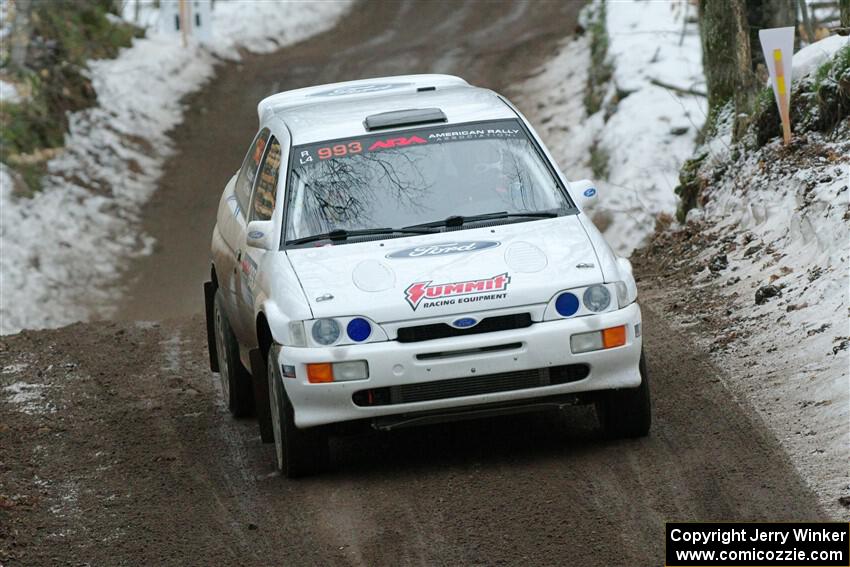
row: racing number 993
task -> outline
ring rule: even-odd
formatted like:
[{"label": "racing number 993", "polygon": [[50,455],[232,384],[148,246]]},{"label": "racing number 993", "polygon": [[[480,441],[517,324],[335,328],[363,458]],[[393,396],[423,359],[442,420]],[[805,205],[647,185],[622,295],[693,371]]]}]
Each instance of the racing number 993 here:
[{"label": "racing number 993", "polygon": [[328,159],[332,157],[342,157],[351,154],[356,154],[362,152],[362,147],[360,142],[355,141],[347,144],[337,144],[332,146],[319,148],[317,152],[320,159]]}]

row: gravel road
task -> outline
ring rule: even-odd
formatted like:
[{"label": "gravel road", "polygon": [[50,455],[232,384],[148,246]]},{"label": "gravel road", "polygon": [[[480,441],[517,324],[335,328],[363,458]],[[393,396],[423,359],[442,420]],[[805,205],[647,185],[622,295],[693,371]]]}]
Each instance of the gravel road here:
[{"label": "gravel road", "polygon": [[332,439],[332,470],[319,477],[289,482],[273,473],[273,449],[260,443],[255,422],[230,419],[221,403],[216,378],[208,371],[199,286],[206,276],[208,241],[219,191],[240,160],[256,125],[255,102],[268,92],[357,77],[428,71],[460,73],[477,84],[503,89],[532,70],[574,26],[579,5],[565,2],[503,3],[425,3],[397,2],[364,4],[334,30],[271,56],[246,58],[241,64],[222,67],[217,81],[192,101],[187,124],[173,134],[179,150],[149,208],[146,227],[160,242],[157,252],[134,267],[127,281],[126,321],[93,323],[0,338],[0,565],[517,565],[662,565],[665,520],[819,520],[824,516],[769,432],[722,385],[719,372],[685,335],[644,304],[647,356],[653,383],[655,422],[649,438],[633,441],[603,441],[589,407],[573,408],[564,415],[514,417]]}]

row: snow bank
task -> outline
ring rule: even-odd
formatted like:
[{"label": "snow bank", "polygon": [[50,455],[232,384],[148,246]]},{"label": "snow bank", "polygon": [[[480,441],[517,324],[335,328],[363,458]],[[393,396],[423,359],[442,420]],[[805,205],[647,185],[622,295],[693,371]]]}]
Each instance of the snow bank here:
[{"label": "snow bank", "polygon": [[[727,257],[728,267],[713,275],[707,268],[695,278],[694,285],[723,298],[729,318],[728,332],[735,334],[727,350],[715,353],[727,371],[732,388],[745,394],[778,437],[802,475],[819,496],[825,509],[840,517],[850,517],[837,503],[839,497],[850,497],[850,478],[846,464],[850,461],[850,329],[848,323],[850,212],[850,142],[825,140],[810,134],[808,142],[820,154],[801,166],[785,156],[779,140],[745,159],[727,164],[729,173],[708,193],[710,200],[700,216],[710,242],[696,261],[707,263],[719,255]],[[754,299],[756,291],[772,285],[779,293],[758,306]],[[845,140],[850,139],[850,129],[845,129]]]},{"label": "snow bank", "polygon": [[795,82],[814,71],[832,57],[843,47],[850,45],[850,37],[834,35],[812,44],[806,46],[794,54],[792,60],[792,80]]},{"label": "snow bank", "polygon": [[[705,144],[707,167],[724,173],[720,181],[712,184],[705,209],[692,211],[688,218],[698,223],[710,244],[680,261],[707,265],[724,253],[728,266],[714,273],[706,267],[689,286],[666,290],[672,304],[697,297],[694,286],[709,298],[723,298],[704,307],[729,315],[720,350],[708,339],[718,366],[728,371],[727,386],[750,401],[790,455],[794,463],[829,512],[846,518],[847,512],[836,503],[839,496],[850,496],[847,464],[850,460],[850,331],[848,313],[850,238],[850,125],[830,139],[811,133],[806,143],[788,153],[778,139],[760,151],[733,159],[731,134],[724,130]],[[706,99],[682,91],[703,91],[700,42],[693,7],[677,2],[608,2],[609,54],[614,65],[614,84],[607,103],[620,99],[609,116],[604,109],[588,117],[583,102],[590,61],[589,34],[564,42],[558,53],[531,78],[515,88],[515,97],[539,131],[569,179],[592,178],[591,148],[608,154],[609,176],[597,182],[602,203],[591,213],[614,250],[627,255],[654,231],[657,212],[673,213],[678,202],[673,192],[681,164],[692,155],[697,132],[705,120]],[[844,37],[830,37],[807,47],[794,55],[794,80],[815,70],[849,41]],[[782,295],[757,306],[754,294],[762,285],[777,285]],[[679,318],[683,326],[702,320],[671,306],[669,314]]]},{"label": "snow bank", "polygon": [[[829,135],[811,132],[797,135],[789,149],[778,138],[756,151],[730,151],[729,121],[720,121],[718,136],[699,149],[709,154],[699,174],[712,181],[704,191],[705,207],[687,215],[705,246],[680,262],[704,267],[674,301],[681,305],[690,299],[727,314],[719,348],[711,344],[717,363],[728,371],[727,384],[736,393],[743,393],[777,437],[828,513],[850,520],[847,509],[839,505],[838,498],[850,496],[850,374],[850,298],[850,123],[845,122]],[[847,38],[827,38],[800,51],[800,79],[817,69],[830,54],[847,45]],[[799,56],[794,54],[795,75]]]},{"label": "snow bank", "polygon": [[54,327],[104,314],[115,291],[109,289],[127,258],[151,252],[152,242],[136,232],[141,208],[155,190],[164,163],[173,151],[167,132],[180,123],[184,111],[180,99],[199,88],[213,76],[218,58],[239,59],[239,49],[271,51],[332,27],[350,6],[349,0],[308,3],[244,2],[215,2],[213,26],[216,40],[213,45],[182,48],[177,37],[157,36],[136,40],[115,59],[89,62],[91,78],[100,103],[95,107],[72,114],[63,152],[49,162],[42,190],[31,198],[16,198],[13,177],[5,165],[0,170],[0,333],[12,333],[24,328]]},{"label": "snow bank", "polygon": [[692,152],[697,134],[705,119],[705,97],[685,92],[704,90],[699,36],[695,18],[695,8],[688,3],[631,1],[607,3],[608,54],[614,66],[613,83],[600,111],[588,116],[582,103],[589,64],[589,39],[587,35],[565,43],[558,54],[535,76],[520,87],[518,97],[535,125],[541,125],[541,134],[551,147],[560,166],[570,179],[593,178],[591,160],[607,160],[607,179],[594,179],[600,191],[600,202],[591,213],[614,251],[627,256],[653,232],[657,214],[675,212],[677,200],[673,190],[678,183],[679,168]]}]

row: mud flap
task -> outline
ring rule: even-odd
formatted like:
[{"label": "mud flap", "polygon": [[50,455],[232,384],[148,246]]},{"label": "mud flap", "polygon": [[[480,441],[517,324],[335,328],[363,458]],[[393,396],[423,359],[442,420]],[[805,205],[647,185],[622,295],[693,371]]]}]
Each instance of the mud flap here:
[{"label": "mud flap", "polygon": [[249,353],[251,368],[251,372],[254,391],[255,410],[260,432],[261,440],[265,443],[270,443],[274,442],[271,418],[271,414],[269,396],[268,375],[266,365],[266,361],[260,349],[252,349]]},{"label": "mud flap", "polygon": [[214,305],[216,288],[213,282],[209,281],[204,283],[205,314],[206,316],[206,327],[208,347],[210,367],[211,371],[215,372],[219,371],[217,354],[215,341],[214,320]]}]

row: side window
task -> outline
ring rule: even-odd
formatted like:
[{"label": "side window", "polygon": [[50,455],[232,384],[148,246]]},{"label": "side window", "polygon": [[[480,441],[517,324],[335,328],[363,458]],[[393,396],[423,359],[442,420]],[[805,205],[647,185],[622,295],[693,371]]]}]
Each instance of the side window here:
[{"label": "side window", "polygon": [[238,204],[243,215],[247,213],[251,191],[270,133],[269,129],[263,129],[256,137],[243,163],[236,181],[235,189],[235,193]]},{"label": "side window", "polygon": [[277,185],[281,161],[281,147],[278,141],[272,137],[269,143],[267,152],[260,168],[259,178],[254,193],[251,211],[249,216],[250,220],[270,220],[275,206]]}]

